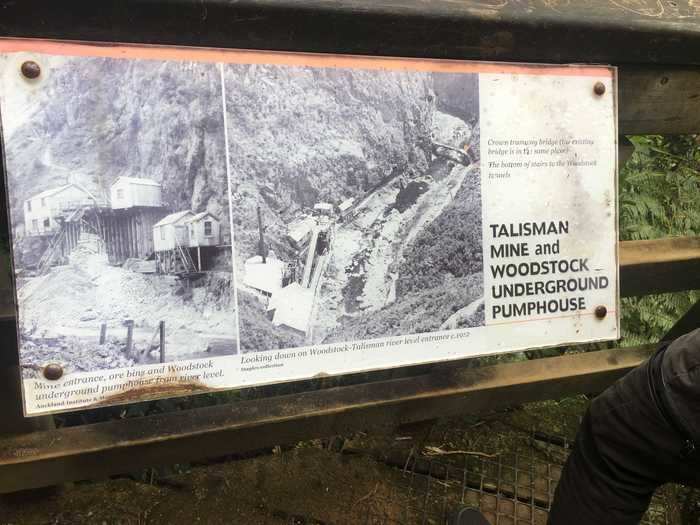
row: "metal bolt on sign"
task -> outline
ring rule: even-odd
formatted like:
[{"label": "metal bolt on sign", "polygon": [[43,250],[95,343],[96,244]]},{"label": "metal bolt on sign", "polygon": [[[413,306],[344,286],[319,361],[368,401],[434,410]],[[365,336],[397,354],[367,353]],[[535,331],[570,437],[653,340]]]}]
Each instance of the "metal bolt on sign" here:
[{"label": "metal bolt on sign", "polygon": [[24,77],[31,80],[37,79],[41,74],[41,68],[37,62],[33,61],[24,61],[21,66],[21,72]]},{"label": "metal bolt on sign", "polygon": [[601,305],[595,308],[595,314],[596,318],[601,319],[605,318],[607,314],[607,309],[605,306]]},{"label": "metal bolt on sign", "polygon": [[601,96],[605,93],[606,88],[604,83],[599,81],[594,84],[594,92],[596,95]]},{"label": "metal bolt on sign", "polygon": [[43,370],[44,377],[49,380],[57,380],[61,378],[63,374],[63,369],[61,365],[56,363],[50,363],[45,366]]}]

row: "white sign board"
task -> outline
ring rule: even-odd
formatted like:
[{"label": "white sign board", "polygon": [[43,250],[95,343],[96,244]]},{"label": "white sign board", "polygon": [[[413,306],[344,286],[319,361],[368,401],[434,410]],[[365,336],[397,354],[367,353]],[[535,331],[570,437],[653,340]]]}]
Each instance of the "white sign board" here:
[{"label": "white sign board", "polygon": [[17,295],[17,314],[25,412],[31,415],[109,404],[561,345],[615,339],[619,336],[616,185],[616,73],[614,67],[533,65],[201,49],[100,45],[23,40],[0,40],[0,110]]}]

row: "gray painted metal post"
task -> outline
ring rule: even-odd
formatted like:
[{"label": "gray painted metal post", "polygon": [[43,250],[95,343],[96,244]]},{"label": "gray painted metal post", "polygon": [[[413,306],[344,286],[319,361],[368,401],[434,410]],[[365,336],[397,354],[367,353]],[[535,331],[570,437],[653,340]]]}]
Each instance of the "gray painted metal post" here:
[{"label": "gray painted metal post", "polygon": [[101,345],[105,343],[106,339],[107,326],[105,322],[101,324],[100,333],[99,344]]}]

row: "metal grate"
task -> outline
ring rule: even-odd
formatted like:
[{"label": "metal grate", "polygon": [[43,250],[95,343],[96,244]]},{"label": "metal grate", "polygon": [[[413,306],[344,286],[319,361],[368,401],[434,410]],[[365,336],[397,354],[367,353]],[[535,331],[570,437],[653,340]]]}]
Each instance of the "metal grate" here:
[{"label": "metal grate", "polygon": [[[425,525],[443,525],[458,509],[466,506],[480,509],[492,525],[546,525],[548,514],[569,446],[565,438],[533,432],[522,435],[531,446],[517,449],[530,451],[504,454],[494,454],[474,452],[462,454],[446,452],[438,458],[410,452],[402,467],[390,458],[385,458],[386,462],[397,467],[397,476],[390,493],[369,498],[362,510],[366,525],[418,524]],[[660,491],[655,497],[647,514],[641,523],[649,525],[670,525],[666,509],[664,492]],[[538,457],[542,452],[541,442],[552,448],[553,460],[545,460]]]}]

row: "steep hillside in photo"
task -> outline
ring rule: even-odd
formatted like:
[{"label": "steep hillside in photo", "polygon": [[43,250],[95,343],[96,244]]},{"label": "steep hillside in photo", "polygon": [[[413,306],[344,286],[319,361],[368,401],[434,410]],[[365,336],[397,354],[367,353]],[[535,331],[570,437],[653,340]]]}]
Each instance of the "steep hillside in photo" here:
[{"label": "steep hillside in photo", "polygon": [[281,241],[286,233],[286,224],[301,210],[320,202],[337,203],[344,198],[364,196],[382,182],[398,175],[415,176],[426,170],[429,162],[429,136],[434,103],[431,75],[390,71],[343,70],[330,68],[290,68],[260,65],[227,65],[225,71],[231,168],[234,187],[234,221],[239,262],[255,254],[257,239],[256,205],[261,205],[269,245],[281,256],[286,248]]},{"label": "steep hillside in photo", "polygon": [[224,225],[228,226],[227,187],[220,78],[218,65],[147,60],[123,60],[107,58],[53,58],[42,60],[42,80],[31,89],[31,95],[3,92],[3,104],[23,103],[23,111],[7,110],[4,115],[6,161],[9,181],[8,187],[15,235],[22,233],[22,206],[25,199],[40,192],[71,182],[80,184],[101,198],[105,197],[112,182],[119,176],[144,177],[162,183],[164,204],[174,210],[186,209],[207,210],[221,218]]}]

